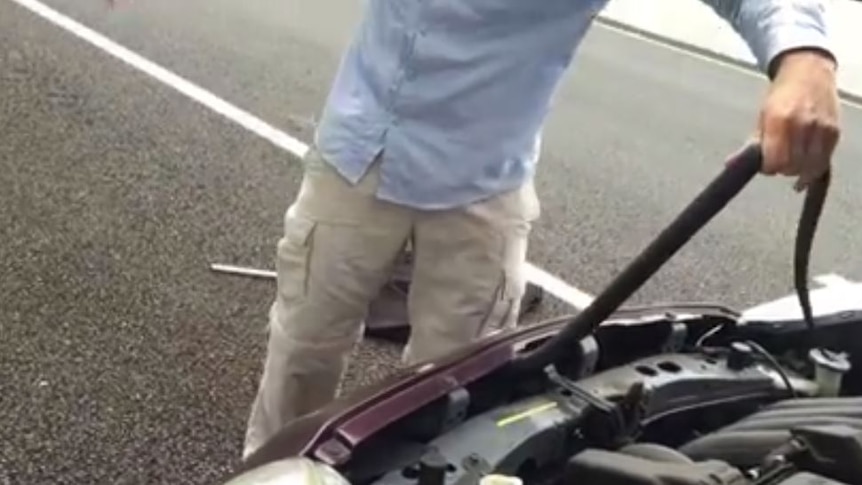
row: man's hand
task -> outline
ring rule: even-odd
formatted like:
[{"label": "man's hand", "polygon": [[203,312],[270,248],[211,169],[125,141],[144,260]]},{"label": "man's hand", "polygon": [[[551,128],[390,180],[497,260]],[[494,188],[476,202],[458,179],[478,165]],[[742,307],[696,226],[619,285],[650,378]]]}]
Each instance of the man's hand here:
[{"label": "man's hand", "polygon": [[830,168],[831,159],[840,137],[839,100],[836,83],[836,66],[833,60],[819,51],[799,50],[784,54],[760,111],[757,134],[763,153],[763,173],[770,175],[778,174],[798,177],[795,186],[796,190],[801,191]]}]

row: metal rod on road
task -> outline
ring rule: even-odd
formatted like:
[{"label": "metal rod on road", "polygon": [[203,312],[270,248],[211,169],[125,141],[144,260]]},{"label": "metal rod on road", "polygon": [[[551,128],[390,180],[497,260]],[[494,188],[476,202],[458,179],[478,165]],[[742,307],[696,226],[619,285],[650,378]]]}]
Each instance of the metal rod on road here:
[{"label": "metal rod on road", "polygon": [[264,270],[253,268],[222,264],[211,264],[211,269],[212,271],[236,275],[268,279],[276,279],[277,276],[275,271]]}]

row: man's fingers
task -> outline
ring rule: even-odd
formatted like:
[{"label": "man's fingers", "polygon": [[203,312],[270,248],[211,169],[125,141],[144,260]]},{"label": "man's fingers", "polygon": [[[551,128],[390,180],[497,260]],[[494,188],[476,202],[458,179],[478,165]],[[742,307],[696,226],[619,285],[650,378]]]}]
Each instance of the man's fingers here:
[{"label": "man's fingers", "polygon": [[774,117],[767,117],[763,122],[762,128],[761,143],[763,154],[763,166],[762,173],[769,175],[774,175],[780,173],[787,175],[795,175],[787,172],[792,169],[789,165],[791,154],[791,148],[786,135],[788,125],[785,120]]},{"label": "man's fingers", "polygon": [[820,170],[821,174],[828,167],[834,151],[839,141],[840,133],[838,126],[828,125],[818,119],[811,122],[807,128],[809,132],[807,139],[807,144],[804,151],[806,160],[818,161],[823,162],[815,164]]},{"label": "man's fingers", "polygon": [[798,138],[803,141],[798,148],[793,149],[799,151],[799,161],[805,168],[795,186],[796,190],[801,191],[806,189],[812,182],[818,178],[829,168],[833,152],[837,144],[839,136],[839,130],[835,127],[827,126],[817,119],[813,119],[801,125]]},{"label": "man's fingers", "polygon": [[752,145],[761,143],[757,135],[751,135],[746,142],[733,153],[726,159],[726,165],[730,165],[737,162],[740,158],[743,153]]},{"label": "man's fingers", "polygon": [[799,175],[803,178],[806,178],[812,167],[812,162],[818,159],[817,149],[817,124],[815,119],[811,119],[801,118],[793,121],[789,131],[790,157],[789,163],[793,166],[793,172],[787,175]]}]

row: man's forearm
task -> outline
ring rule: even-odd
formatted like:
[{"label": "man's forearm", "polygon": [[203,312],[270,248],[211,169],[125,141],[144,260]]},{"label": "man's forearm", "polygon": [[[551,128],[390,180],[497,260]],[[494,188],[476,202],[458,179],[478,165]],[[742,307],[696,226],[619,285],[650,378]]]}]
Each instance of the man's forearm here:
[{"label": "man's forearm", "polygon": [[834,56],[826,23],[825,7],[822,1],[814,0],[700,0],[714,9],[718,15],[727,20],[748,45],[758,62],[759,67],[772,78],[782,54],[800,49],[807,49],[821,52],[834,60]]}]

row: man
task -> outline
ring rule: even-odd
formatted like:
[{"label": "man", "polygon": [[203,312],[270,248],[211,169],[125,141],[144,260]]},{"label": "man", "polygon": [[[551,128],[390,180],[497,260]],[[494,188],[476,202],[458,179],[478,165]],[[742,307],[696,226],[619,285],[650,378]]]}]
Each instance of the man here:
[{"label": "man", "polygon": [[[409,364],[444,355],[490,330],[514,326],[525,281],[522,269],[531,224],[539,215],[539,205],[532,183],[542,126],[552,95],[594,17],[605,5],[607,0],[367,0],[365,17],[344,57],[323,112],[314,147],[304,161],[305,176],[295,202],[286,213],[283,237],[277,247],[278,291],[270,312],[270,333],[265,368],[249,420],[245,451],[246,457],[289,421],[320,407],[334,398],[349,353],[362,333],[362,320],[368,305],[385,282],[400,251],[410,242],[415,257],[409,306],[412,334],[402,357]],[[772,81],[755,127],[765,155],[764,173],[796,176],[799,191],[827,168],[838,139],[838,106],[834,58],[830,53],[821,2],[810,0],[706,1],[741,34]]]}]

